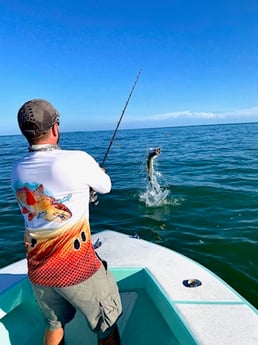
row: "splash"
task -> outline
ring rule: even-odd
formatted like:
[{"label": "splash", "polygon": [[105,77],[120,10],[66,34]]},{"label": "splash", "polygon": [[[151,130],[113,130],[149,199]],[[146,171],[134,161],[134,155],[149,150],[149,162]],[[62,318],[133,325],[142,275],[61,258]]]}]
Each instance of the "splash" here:
[{"label": "splash", "polygon": [[159,186],[159,190],[154,189],[149,187],[147,187],[147,188],[143,193],[139,195],[140,201],[145,203],[147,207],[155,207],[170,204],[170,202],[167,198],[169,194],[169,190],[162,190]]},{"label": "splash", "polygon": [[160,172],[156,171],[155,171],[153,162],[156,157],[160,154],[160,148],[154,149],[150,148],[147,157],[147,165],[148,185],[146,186],[146,190],[138,197],[140,197],[140,201],[145,203],[147,207],[155,207],[168,204],[168,202],[167,198],[169,194],[169,190],[161,188],[159,183],[158,181],[162,176]]},{"label": "splash", "polygon": [[185,198],[181,197],[179,197],[171,196],[170,190],[168,188],[164,188],[160,187],[157,183],[156,189],[151,188],[147,186],[145,191],[139,195],[139,200],[144,203],[148,207],[157,207],[169,205],[170,206],[180,206],[185,200]]},{"label": "splash", "polygon": [[150,148],[147,152],[147,172],[148,182],[145,191],[140,194],[139,197],[140,202],[144,202],[147,207],[158,207],[162,206],[167,205],[177,206],[181,204],[184,199],[180,198],[170,197],[170,192],[169,188],[160,186],[159,181],[164,180],[163,176],[162,176],[161,172],[155,170],[154,165],[154,161],[161,152],[160,148]]}]

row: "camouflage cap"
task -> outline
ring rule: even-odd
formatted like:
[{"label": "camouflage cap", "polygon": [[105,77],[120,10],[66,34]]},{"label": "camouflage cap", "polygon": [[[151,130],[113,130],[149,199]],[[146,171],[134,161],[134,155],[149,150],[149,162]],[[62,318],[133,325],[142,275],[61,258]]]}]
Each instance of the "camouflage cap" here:
[{"label": "camouflage cap", "polygon": [[28,101],[22,105],[18,112],[18,121],[20,129],[24,136],[28,138],[35,138],[40,136],[46,133],[55,123],[59,123],[59,118],[60,116],[57,110],[48,102],[44,100],[40,99],[34,99],[29,101]]}]

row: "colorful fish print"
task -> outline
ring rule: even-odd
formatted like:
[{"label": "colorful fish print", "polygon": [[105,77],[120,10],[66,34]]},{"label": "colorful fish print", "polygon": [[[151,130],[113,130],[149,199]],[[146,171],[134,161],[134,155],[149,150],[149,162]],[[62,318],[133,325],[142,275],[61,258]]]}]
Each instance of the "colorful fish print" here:
[{"label": "colorful fish print", "polygon": [[[72,213],[69,208],[64,205],[61,201],[50,196],[44,193],[44,188],[41,183],[38,187],[32,190],[25,186],[20,188],[16,191],[16,196],[18,201],[21,206],[21,210],[22,214],[27,214],[29,222],[35,218],[42,218],[47,221],[62,222],[67,220],[72,217]],[[70,195],[64,198],[63,200],[67,200],[72,196]]]}]

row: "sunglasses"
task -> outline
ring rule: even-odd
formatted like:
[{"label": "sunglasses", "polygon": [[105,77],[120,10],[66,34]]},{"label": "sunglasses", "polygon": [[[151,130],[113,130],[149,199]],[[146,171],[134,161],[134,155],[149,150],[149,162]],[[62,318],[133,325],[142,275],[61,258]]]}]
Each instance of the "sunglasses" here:
[{"label": "sunglasses", "polygon": [[59,113],[55,113],[56,116],[54,120],[53,119],[52,127],[54,124],[58,124],[59,127],[60,123],[60,114]]}]

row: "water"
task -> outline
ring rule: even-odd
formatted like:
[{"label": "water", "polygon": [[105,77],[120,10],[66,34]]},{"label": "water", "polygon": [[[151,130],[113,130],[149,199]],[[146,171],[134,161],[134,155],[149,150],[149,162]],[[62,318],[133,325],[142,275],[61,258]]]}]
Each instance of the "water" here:
[{"label": "water", "polygon": [[[194,259],[213,271],[228,283],[254,305],[258,308],[258,253],[257,249],[258,237],[258,124],[236,124],[234,125],[222,125],[131,130],[119,130],[109,153],[105,166],[113,181],[113,188],[110,194],[98,197],[100,202],[98,206],[91,207],[91,224],[93,233],[108,229],[128,234],[137,233],[140,237],[173,249]],[[23,223],[10,188],[9,175],[12,162],[27,151],[27,144],[22,136],[1,136],[0,141],[1,167],[0,180],[0,206],[1,210],[0,225],[0,267],[25,257],[23,241]],[[102,161],[112,135],[112,131],[63,133],[60,144],[63,148],[80,149],[85,150],[94,156],[98,162]],[[146,156],[149,149],[155,147],[161,147],[161,153],[154,161],[154,170],[158,192],[154,193],[150,188],[146,170]]]}]

